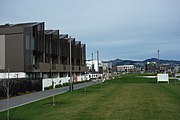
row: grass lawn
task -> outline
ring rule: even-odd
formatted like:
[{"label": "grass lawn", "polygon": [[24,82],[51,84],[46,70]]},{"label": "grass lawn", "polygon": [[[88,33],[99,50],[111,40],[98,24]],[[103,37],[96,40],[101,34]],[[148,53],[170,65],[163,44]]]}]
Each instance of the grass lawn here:
[{"label": "grass lawn", "polygon": [[[52,98],[49,98],[10,110],[10,115],[13,120],[72,120],[70,119],[77,120],[114,120],[112,119],[119,120],[180,120],[180,82],[176,81],[170,81],[170,84],[165,83],[161,83],[157,84],[156,79],[148,78],[137,77],[134,75],[124,75],[120,78],[117,78],[113,80],[106,81],[105,83],[87,87],[86,92],[82,89],[55,96],[56,105],[52,107]],[[6,112],[0,112],[0,120],[6,120]]]}]

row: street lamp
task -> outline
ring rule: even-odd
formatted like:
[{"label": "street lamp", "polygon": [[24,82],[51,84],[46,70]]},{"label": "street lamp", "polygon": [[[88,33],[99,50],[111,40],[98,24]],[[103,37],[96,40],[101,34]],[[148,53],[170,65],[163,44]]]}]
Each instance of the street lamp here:
[{"label": "street lamp", "polygon": [[9,120],[10,118],[10,107],[9,109],[10,105],[9,101],[11,100],[9,100],[10,96],[10,82],[9,78],[10,80],[9,75],[9,70],[10,72],[9,68],[9,64],[8,66],[8,75],[7,88],[7,119]]},{"label": "street lamp", "polygon": [[73,88],[72,74],[72,59],[71,61],[72,57],[71,44],[71,36],[70,36],[69,40],[69,44],[70,50],[69,48],[70,52],[68,53],[70,53],[69,57],[70,56],[69,60],[70,58],[69,63],[70,76],[70,85],[69,89],[71,89],[68,91],[72,92]]},{"label": "street lamp", "polygon": [[55,89],[54,84],[52,70],[52,39],[50,39],[50,74],[52,81],[52,85],[53,93],[53,97],[52,95],[53,101],[52,100],[53,104],[52,102],[53,106],[55,106],[55,102],[54,93],[54,87]]},{"label": "street lamp", "polygon": [[158,73],[160,70],[160,66],[159,63],[160,65],[159,60],[159,54],[160,50],[156,51],[158,52]]}]

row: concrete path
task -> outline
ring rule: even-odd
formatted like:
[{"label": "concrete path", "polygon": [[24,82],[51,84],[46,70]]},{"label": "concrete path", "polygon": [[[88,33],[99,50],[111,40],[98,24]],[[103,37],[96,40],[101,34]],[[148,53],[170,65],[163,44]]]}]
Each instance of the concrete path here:
[{"label": "concrete path", "polygon": [[173,79],[178,80],[180,81],[180,78],[174,77],[169,77],[169,79]]},{"label": "concrete path", "polygon": [[[55,95],[61,94],[69,91],[69,86],[64,87],[60,88],[59,88],[43,91],[38,92],[30,94],[23,95],[15,97],[10,98],[9,101],[9,107],[10,109],[13,108],[24,105],[30,103],[44,99],[52,96]],[[93,82],[88,82],[74,85],[74,90],[86,87],[86,86],[90,86],[98,83],[98,81],[91,81]],[[2,99],[4,100],[0,100],[0,112],[5,111],[7,108],[7,99]]]}]

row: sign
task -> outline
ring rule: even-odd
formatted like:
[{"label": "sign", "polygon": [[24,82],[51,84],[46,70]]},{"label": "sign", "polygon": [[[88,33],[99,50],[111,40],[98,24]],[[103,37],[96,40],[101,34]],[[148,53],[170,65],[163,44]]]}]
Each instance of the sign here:
[{"label": "sign", "polygon": [[160,82],[164,82],[164,81],[169,83],[169,78],[168,74],[157,74],[157,83]]}]

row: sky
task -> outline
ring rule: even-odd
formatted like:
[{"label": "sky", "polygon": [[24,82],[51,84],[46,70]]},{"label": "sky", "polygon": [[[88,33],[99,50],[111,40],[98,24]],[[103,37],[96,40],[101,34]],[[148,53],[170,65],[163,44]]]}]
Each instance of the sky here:
[{"label": "sky", "polygon": [[62,34],[66,33],[70,36],[83,43],[86,44],[87,59],[91,59],[91,53],[94,53],[94,58],[96,58],[96,51],[99,51],[100,55],[100,60],[110,60],[120,58],[118,59],[144,60],[148,58],[157,58],[158,54],[157,50],[160,50],[160,59],[176,60],[180,60],[180,0],[1,0],[0,7],[0,24],[12,23],[29,22],[45,22],[45,29],[58,29]]}]

